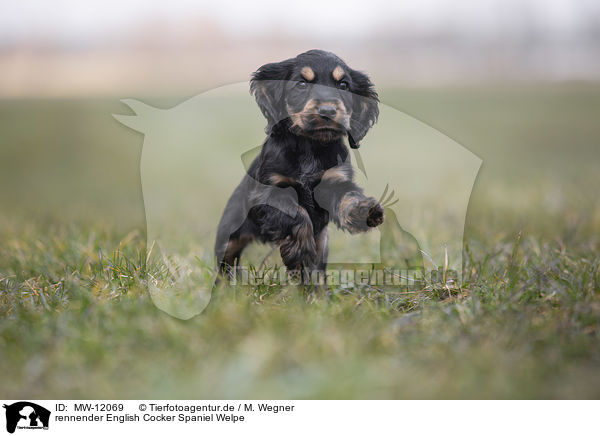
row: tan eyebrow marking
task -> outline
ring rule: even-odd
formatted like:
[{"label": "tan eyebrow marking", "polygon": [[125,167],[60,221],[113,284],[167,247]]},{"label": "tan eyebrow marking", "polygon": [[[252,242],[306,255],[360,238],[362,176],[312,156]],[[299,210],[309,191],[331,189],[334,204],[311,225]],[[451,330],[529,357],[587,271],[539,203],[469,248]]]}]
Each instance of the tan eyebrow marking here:
[{"label": "tan eyebrow marking", "polygon": [[338,65],[333,71],[332,74],[333,78],[337,81],[339,81],[344,77],[345,73],[341,66]]},{"label": "tan eyebrow marking", "polygon": [[274,173],[270,175],[269,180],[273,185],[290,185],[294,186],[299,184],[299,181],[291,177],[285,176],[281,174],[277,173]]},{"label": "tan eyebrow marking", "polygon": [[314,80],[315,76],[315,74],[311,67],[306,66],[302,68],[301,73],[302,77],[308,81],[310,81]]},{"label": "tan eyebrow marking", "polygon": [[323,173],[322,177],[322,181],[342,182],[351,181],[351,175],[350,171],[348,167],[340,166],[342,167],[334,167],[327,170]]}]

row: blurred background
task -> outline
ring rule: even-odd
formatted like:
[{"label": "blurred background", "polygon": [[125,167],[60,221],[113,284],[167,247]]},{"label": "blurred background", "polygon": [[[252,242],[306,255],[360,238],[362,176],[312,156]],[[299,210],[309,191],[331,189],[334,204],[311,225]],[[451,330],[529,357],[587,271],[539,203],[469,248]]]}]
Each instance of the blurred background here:
[{"label": "blurred background", "polygon": [[[479,0],[400,2],[304,2],[292,5],[278,1],[235,2],[153,1],[122,0],[118,2],[61,0],[51,3],[25,0],[0,5],[0,121],[1,125],[0,196],[6,212],[63,216],[76,207],[75,215],[105,218],[126,228],[143,227],[143,208],[138,168],[143,136],[117,123],[110,114],[131,112],[118,100],[134,97],[161,108],[169,108],[197,94],[227,84],[247,81],[251,73],[265,63],[286,59],[313,47],[333,51],[355,68],[367,71],[378,88],[382,102],[422,121],[469,149],[484,161],[469,209],[468,221],[498,222],[500,229],[515,233],[527,225],[540,232],[552,216],[563,220],[572,210],[585,210],[585,222],[598,220],[594,201],[600,129],[596,120],[600,102],[600,3],[590,0]],[[238,99],[250,98],[244,90]],[[247,114],[254,120],[259,111]]]},{"label": "blurred background", "polygon": [[210,2],[158,0],[150,3],[139,0],[125,0],[117,2],[60,0],[50,3],[26,0],[3,3],[0,18],[0,93],[1,97],[48,96],[56,97],[155,94],[191,93],[229,83],[247,80],[250,73],[265,62],[291,57],[309,48],[321,48],[336,52],[350,64],[369,71],[379,86],[493,83],[509,81],[545,82],[595,80],[600,70],[600,3],[593,0],[478,0],[399,2],[380,0],[365,2],[329,2],[307,1],[295,4],[272,0],[261,0],[249,3],[228,1]]},{"label": "blurred background", "polygon": [[[1,1],[0,5],[0,348],[3,397],[149,397],[442,398],[599,398],[600,318],[599,288],[600,182],[600,3],[596,0],[534,0],[306,1],[256,0],[251,2],[171,0]],[[120,124],[111,114],[134,114],[120,99],[134,98],[159,109],[169,109],[205,91],[249,79],[251,73],[265,63],[287,59],[313,47],[333,51],[354,68],[370,73],[383,104],[407,114],[462,145],[483,160],[468,206],[464,234],[466,286],[455,294],[424,292],[391,298],[368,289],[338,290],[308,305],[298,295],[260,289],[185,324],[164,315],[145,299],[147,282],[146,229],[140,172],[144,135]],[[238,153],[261,144],[264,122],[244,85],[238,92],[215,100],[208,113],[197,112],[204,121],[233,109],[246,124],[198,132],[203,123],[190,123],[194,135],[220,145],[214,152],[232,156],[231,167],[210,169],[240,180],[244,169]],[[180,226],[191,245],[217,225],[215,217]],[[405,138],[408,132],[378,124],[364,141]],[[215,183],[191,201],[200,208],[230,193]],[[446,220],[444,201],[422,213]],[[397,208],[412,208],[399,188]],[[385,147],[375,147],[381,159],[388,157]],[[198,246],[184,254],[196,260]],[[198,161],[213,165],[199,152]]]}]

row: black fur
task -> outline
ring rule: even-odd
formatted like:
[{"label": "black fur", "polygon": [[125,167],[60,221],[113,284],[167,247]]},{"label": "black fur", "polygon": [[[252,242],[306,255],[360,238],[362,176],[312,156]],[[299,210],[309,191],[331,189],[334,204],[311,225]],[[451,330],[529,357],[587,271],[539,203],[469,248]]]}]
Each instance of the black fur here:
[{"label": "black fur", "polygon": [[277,244],[288,271],[324,271],[327,263],[327,224],[331,220],[339,227],[352,233],[365,231],[384,222],[383,208],[374,198],[365,196],[361,188],[354,183],[349,151],[344,141],[346,136],[350,146],[356,148],[378,117],[378,97],[370,80],[365,74],[350,68],[334,54],[318,50],[311,50],[292,59],[264,65],[253,74],[250,89],[267,121],[267,136],[259,156],[252,162],[245,177],[229,199],[219,225],[215,250],[221,272],[229,271],[238,262],[243,249],[252,240]]}]

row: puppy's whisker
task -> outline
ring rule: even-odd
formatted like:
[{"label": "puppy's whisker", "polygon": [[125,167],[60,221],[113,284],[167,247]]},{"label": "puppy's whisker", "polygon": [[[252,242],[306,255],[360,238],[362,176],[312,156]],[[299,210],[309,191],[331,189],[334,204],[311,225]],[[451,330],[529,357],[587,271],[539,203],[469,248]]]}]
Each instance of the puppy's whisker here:
[{"label": "puppy's whisker", "polygon": [[385,203],[381,205],[385,208],[390,207],[395,204],[399,202],[399,199],[394,200],[393,202],[385,204]]},{"label": "puppy's whisker", "polygon": [[382,195],[381,196],[378,201],[380,204],[387,193],[389,186],[389,184],[386,184],[385,188]]},{"label": "puppy's whisker", "polygon": [[395,194],[395,191],[392,191],[388,196],[383,202],[383,203],[388,202],[392,200]]}]

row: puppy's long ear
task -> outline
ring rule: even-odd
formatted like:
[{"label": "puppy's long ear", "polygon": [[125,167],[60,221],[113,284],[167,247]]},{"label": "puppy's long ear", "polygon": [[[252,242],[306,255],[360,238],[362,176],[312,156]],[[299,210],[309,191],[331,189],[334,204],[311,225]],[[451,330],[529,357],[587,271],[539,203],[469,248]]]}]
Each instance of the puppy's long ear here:
[{"label": "puppy's long ear", "polygon": [[355,149],[360,146],[359,142],[362,140],[370,128],[376,123],[379,113],[378,103],[379,103],[378,95],[374,88],[374,86],[367,75],[359,71],[351,70],[350,74],[354,85],[353,91],[356,95],[354,96],[353,111],[350,123],[350,131],[348,135],[349,143],[350,147]]},{"label": "puppy's long ear", "polygon": [[250,82],[250,91],[268,122],[266,129],[267,134],[273,126],[286,117],[283,98],[284,93],[285,83],[289,78],[292,70],[293,63],[293,59],[289,59],[281,62],[265,64],[252,74],[252,78]]}]

